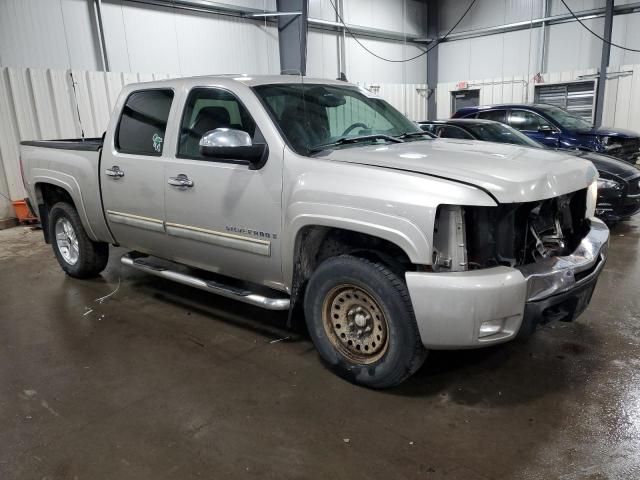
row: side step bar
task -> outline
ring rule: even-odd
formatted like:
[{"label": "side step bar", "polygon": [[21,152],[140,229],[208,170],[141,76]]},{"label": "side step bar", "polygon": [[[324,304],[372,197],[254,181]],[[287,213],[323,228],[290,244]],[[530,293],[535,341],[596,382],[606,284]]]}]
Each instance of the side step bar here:
[{"label": "side step bar", "polygon": [[154,264],[148,257],[138,256],[134,254],[126,254],[121,257],[121,263],[153,275],[164,278],[228,298],[270,310],[288,310],[290,305],[290,299],[286,297],[274,298],[268,297],[254,293],[248,290],[226,285],[216,281],[202,279],[194,276],[171,270],[165,266]]}]

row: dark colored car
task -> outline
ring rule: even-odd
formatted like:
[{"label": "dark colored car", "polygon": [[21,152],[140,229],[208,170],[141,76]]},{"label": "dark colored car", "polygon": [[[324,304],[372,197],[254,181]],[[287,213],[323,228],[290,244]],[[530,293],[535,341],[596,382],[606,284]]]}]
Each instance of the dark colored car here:
[{"label": "dark colored car", "polygon": [[[573,150],[567,152],[581,157],[591,161],[598,170],[600,175],[598,182],[598,199],[596,207],[597,216],[607,222],[612,223],[626,219],[640,211],[640,170],[634,166],[610,156],[587,151]],[[486,141],[515,144],[535,148],[549,148],[508,126],[495,121],[476,119],[449,119],[451,120],[419,122],[421,128],[425,131],[441,138],[451,138]]]},{"label": "dark colored car", "polygon": [[630,163],[635,163],[640,156],[640,134],[627,130],[602,127],[596,128],[584,119],[556,106],[541,104],[507,104],[481,107],[467,107],[456,111],[452,118],[474,118],[498,121],[517,129],[531,138],[549,147],[555,148],[587,150],[610,155]]}]

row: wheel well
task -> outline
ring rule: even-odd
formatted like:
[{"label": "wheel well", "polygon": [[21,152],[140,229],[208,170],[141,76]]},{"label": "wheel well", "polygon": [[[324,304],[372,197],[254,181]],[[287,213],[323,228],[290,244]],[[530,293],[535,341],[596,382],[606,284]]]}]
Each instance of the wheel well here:
[{"label": "wheel well", "polygon": [[49,213],[53,205],[59,202],[66,202],[75,207],[74,201],[69,193],[64,189],[56,185],[44,183],[37,183],[35,188],[38,212],[45,240],[46,243],[50,243],[48,223],[49,223]]},{"label": "wheel well", "polygon": [[354,231],[343,229],[320,226],[308,226],[301,229],[297,234],[294,248],[294,269],[291,288],[291,295],[292,307],[290,311],[290,315],[301,311],[302,302],[307,283],[316,267],[326,259],[340,255],[349,254],[383,264],[402,277],[406,271],[416,269],[405,252],[395,244],[385,239]]}]

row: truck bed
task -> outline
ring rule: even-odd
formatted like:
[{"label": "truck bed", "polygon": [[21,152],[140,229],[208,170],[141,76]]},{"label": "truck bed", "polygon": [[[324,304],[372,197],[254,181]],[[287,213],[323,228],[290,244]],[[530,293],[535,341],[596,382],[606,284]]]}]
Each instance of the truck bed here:
[{"label": "truck bed", "polygon": [[97,138],[87,138],[71,139],[49,140],[23,141],[22,140],[21,145],[25,146],[46,147],[44,148],[58,149],[82,151],[99,151],[103,144],[103,137]]},{"label": "truck bed", "polygon": [[85,138],[83,139],[72,139],[29,141],[21,141],[20,156],[25,183],[34,209],[39,213],[42,198],[38,191],[42,185],[48,185],[53,188],[62,188],[69,194],[91,241],[114,242],[107,227],[102,205],[100,181],[100,166],[103,142],[103,138]]}]

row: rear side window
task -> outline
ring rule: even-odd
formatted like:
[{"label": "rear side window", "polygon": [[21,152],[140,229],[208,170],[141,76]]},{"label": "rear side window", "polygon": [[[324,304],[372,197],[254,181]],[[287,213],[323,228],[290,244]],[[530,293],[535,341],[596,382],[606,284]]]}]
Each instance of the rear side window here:
[{"label": "rear side window", "polygon": [[133,93],[128,97],[122,112],[115,138],[115,146],[118,151],[124,153],[154,156],[160,156],[162,152],[168,118],[174,94],[172,90],[155,89],[155,90],[138,91]]},{"label": "rear side window", "polygon": [[505,110],[488,110],[486,111],[482,111],[477,114],[476,118],[497,121],[502,123],[506,123],[506,114]]}]

